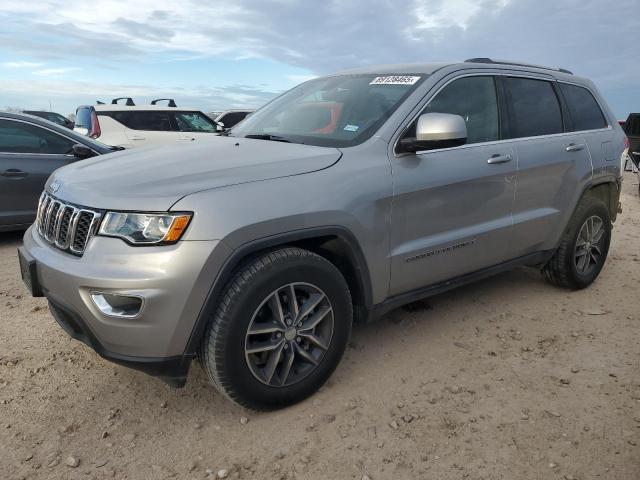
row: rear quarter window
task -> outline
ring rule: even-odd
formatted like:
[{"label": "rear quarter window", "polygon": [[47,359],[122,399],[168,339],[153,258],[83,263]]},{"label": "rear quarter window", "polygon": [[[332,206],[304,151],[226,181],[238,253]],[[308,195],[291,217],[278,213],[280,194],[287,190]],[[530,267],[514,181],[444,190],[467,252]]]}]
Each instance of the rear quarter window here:
[{"label": "rear quarter window", "polygon": [[572,131],[591,130],[605,128],[608,124],[597,102],[589,90],[585,88],[573,85],[560,83],[560,88],[565,98],[572,122]]}]

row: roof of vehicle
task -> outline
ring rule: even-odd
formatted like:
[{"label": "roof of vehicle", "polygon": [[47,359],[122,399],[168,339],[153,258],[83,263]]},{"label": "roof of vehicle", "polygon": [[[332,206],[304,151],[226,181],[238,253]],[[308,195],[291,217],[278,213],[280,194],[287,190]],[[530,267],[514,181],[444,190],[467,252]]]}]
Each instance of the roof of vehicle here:
[{"label": "roof of vehicle", "polygon": [[561,68],[548,67],[513,61],[500,60],[483,57],[479,57],[462,61],[440,62],[411,63],[397,64],[378,65],[355,68],[339,72],[338,74],[419,74],[430,75],[443,68],[454,66],[464,67],[489,68],[513,70],[523,70],[556,75],[568,78],[574,78],[572,73],[568,70]]},{"label": "roof of vehicle", "polygon": [[63,116],[63,115],[56,112],[47,111],[39,110],[23,110],[22,114],[23,113],[28,114],[37,113],[50,114],[54,114]]},{"label": "roof of vehicle", "polygon": [[84,105],[77,108],[93,106],[97,112],[104,111],[178,111],[182,112],[186,111],[193,112],[200,112],[201,110],[196,108],[177,106],[179,107],[169,107],[165,105],[142,105],[128,106],[124,104],[101,104],[97,105]]},{"label": "roof of vehicle", "polygon": [[113,150],[111,146],[105,145],[86,136],[77,133],[60,125],[40,117],[32,115],[20,113],[0,112],[0,119],[7,119],[27,121],[30,123],[35,124],[56,132],[77,142],[86,145],[102,154],[107,153]]},{"label": "roof of vehicle", "polygon": [[240,112],[246,112],[251,113],[255,111],[255,109],[229,109],[224,111],[218,112],[210,112],[213,114],[221,115],[229,113]]}]

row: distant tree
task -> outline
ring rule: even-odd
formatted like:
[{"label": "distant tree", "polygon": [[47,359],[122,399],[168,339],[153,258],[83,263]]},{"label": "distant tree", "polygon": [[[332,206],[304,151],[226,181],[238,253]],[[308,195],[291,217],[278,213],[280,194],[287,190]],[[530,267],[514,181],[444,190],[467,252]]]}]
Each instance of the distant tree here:
[{"label": "distant tree", "polygon": [[19,113],[23,112],[24,109],[21,107],[11,106],[7,106],[5,109],[6,112],[13,113]]}]

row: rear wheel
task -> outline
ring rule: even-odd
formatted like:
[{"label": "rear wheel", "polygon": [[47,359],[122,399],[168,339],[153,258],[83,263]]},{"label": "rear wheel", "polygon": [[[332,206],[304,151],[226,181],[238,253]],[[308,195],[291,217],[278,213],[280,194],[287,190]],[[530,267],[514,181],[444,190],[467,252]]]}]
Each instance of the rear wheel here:
[{"label": "rear wheel", "polygon": [[599,274],[605,262],[609,249],[611,234],[611,222],[608,209],[600,199],[588,196],[584,197],[570,221],[561,241],[559,248],[544,269],[547,278],[554,284],[563,288],[576,289],[584,288],[592,283]]},{"label": "rear wheel", "polygon": [[200,358],[214,385],[230,399],[246,407],[260,410],[277,408],[298,402],[316,391],[328,378],[336,367],[344,352],[350,335],[352,319],[351,299],[346,282],[337,268],[323,257],[299,248],[284,248],[261,256],[237,272],[223,293],[215,314],[209,323],[202,343]]}]

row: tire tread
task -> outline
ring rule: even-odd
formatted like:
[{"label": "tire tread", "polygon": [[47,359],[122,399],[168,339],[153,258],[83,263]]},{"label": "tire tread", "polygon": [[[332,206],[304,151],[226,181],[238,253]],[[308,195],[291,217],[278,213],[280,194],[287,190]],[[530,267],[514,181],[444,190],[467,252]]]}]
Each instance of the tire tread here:
[{"label": "tire tread", "polygon": [[[265,410],[264,406],[249,401],[238,394],[224,372],[222,345],[234,316],[229,313],[243,290],[265,270],[288,262],[292,260],[307,259],[326,263],[335,268],[333,264],[323,257],[307,250],[295,247],[287,247],[265,253],[242,267],[231,279],[221,295],[214,313],[209,323],[200,346],[199,357],[203,366],[215,388],[231,401],[246,408],[254,410]],[[348,285],[340,274],[344,289],[349,292]]]}]

